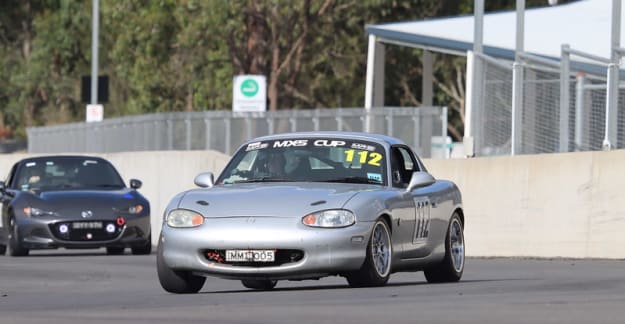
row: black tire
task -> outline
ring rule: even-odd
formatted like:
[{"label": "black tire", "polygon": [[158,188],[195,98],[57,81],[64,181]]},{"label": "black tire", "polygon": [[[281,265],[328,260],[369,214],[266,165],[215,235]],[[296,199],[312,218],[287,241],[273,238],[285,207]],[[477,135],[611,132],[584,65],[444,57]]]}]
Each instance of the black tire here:
[{"label": "black tire", "polygon": [[391,270],[392,247],[390,231],[388,225],[385,220],[379,218],[374,225],[371,236],[367,245],[366,258],[363,264],[359,270],[346,274],[346,278],[350,287],[363,287],[384,286],[388,281],[390,276]]},{"label": "black tire", "polygon": [[122,247],[106,247],[107,254],[110,255],[120,255],[124,254],[124,248]]},{"label": "black tire", "polygon": [[276,285],[277,284],[277,280],[266,280],[246,279],[241,281],[244,287],[257,290],[269,290],[273,289]]},{"label": "black tire", "polygon": [[5,255],[7,247],[5,246],[7,245],[0,245],[0,256]]},{"label": "black tire", "polygon": [[131,247],[131,251],[133,255],[147,255],[151,253],[152,249],[151,234],[147,237],[147,241],[146,244],[142,245],[134,246]]},{"label": "black tire", "polygon": [[15,223],[15,220],[12,216],[9,220],[9,234],[8,243],[7,247],[8,255],[16,257],[17,256],[27,256],[29,253],[29,249],[23,248],[20,243],[18,238],[19,232],[17,226]]},{"label": "black tire", "polygon": [[454,213],[450,220],[445,240],[445,257],[441,262],[431,267],[424,270],[424,274],[428,283],[434,283],[455,282],[459,281],[462,276],[464,268],[465,258],[464,244],[463,225],[457,213]]},{"label": "black tire", "polygon": [[199,292],[205,283],[206,278],[201,276],[197,276],[188,271],[175,271],[168,267],[166,263],[164,262],[160,245],[157,249],[157,272],[160,284],[165,291],[178,294],[187,294]]}]

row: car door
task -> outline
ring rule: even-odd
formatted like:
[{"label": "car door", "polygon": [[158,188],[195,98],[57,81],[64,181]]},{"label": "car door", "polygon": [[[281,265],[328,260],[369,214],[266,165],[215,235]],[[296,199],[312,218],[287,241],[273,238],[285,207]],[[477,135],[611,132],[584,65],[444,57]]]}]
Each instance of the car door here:
[{"label": "car door", "polygon": [[417,171],[424,171],[412,151],[407,146],[401,145],[391,147],[391,179],[393,187],[402,191],[400,195],[401,199],[404,200],[404,205],[410,206],[410,217],[403,222],[400,229],[403,240],[402,258],[406,259],[427,256],[432,251],[432,244],[428,241],[430,230],[432,215],[431,191],[429,187],[419,188],[415,189],[410,192],[405,192],[413,173]]}]

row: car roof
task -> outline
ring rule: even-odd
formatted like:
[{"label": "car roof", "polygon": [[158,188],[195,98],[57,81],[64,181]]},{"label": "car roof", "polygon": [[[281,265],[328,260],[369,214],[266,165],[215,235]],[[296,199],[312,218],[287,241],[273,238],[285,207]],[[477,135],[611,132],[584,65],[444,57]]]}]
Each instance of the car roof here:
[{"label": "car roof", "polygon": [[401,144],[406,144],[401,140],[391,136],[373,133],[359,132],[335,131],[313,131],[311,132],[294,132],[274,134],[255,138],[248,141],[244,144],[260,141],[280,139],[290,138],[313,137],[329,137],[349,139],[374,141],[387,146]]}]

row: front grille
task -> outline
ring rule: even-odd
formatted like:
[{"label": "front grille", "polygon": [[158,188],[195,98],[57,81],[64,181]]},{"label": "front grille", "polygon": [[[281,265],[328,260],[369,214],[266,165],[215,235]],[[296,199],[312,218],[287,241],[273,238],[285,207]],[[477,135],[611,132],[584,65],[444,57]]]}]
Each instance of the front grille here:
[{"label": "front grille", "polygon": [[119,225],[114,221],[67,221],[65,222],[59,222],[48,225],[55,238],[66,241],[87,242],[109,241],[118,237],[121,233],[125,225]]},{"label": "front grille", "polygon": [[290,249],[281,249],[275,250],[275,258],[273,262],[232,262],[226,261],[226,250],[210,249],[206,249],[203,254],[208,261],[231,265],[254,267],[268,267],[279,266],[285,264],[298,262],[304,258],[304,252],[300,250]]}]

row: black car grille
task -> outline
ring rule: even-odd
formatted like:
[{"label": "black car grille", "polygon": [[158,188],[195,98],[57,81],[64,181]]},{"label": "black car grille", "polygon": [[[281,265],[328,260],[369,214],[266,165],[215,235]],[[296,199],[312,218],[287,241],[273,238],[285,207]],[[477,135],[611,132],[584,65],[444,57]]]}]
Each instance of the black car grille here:
[{"label": "black car grille", "polygon": [[59,222],[48,225],[55,238],[66,241],[86,242],[109,241],[115,239],[120,235],[125,225],[119,225],[114,221],[66,221],[64,222]]},{"label": "black car grille", "polygon": [[226,250],[210,249],[206,249],[203,254],[208,261],[231,265],[254,267],[269,267],[298,262],[304,258],[304,252],[300,250],[290,249],[281,249],[275,250],[275,258],[273,262],[236,261],[236,262],[226,261]]}]

